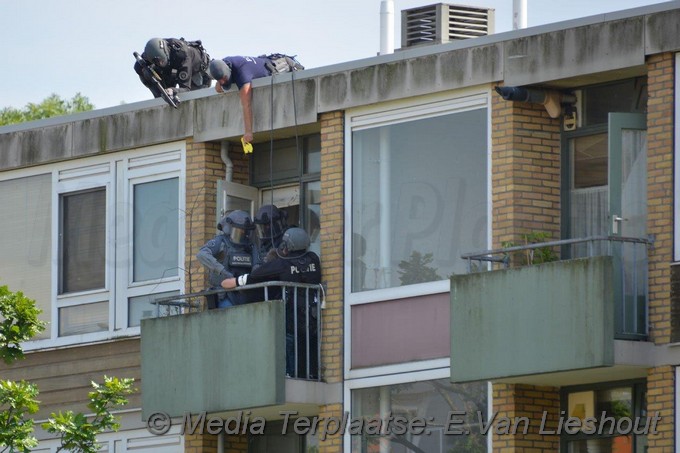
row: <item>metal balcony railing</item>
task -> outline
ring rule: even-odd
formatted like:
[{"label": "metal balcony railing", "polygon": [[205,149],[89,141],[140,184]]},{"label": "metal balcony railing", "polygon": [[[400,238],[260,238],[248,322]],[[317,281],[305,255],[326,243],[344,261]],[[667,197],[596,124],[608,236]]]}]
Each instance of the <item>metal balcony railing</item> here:
[{"label": "metal balcony railing", "polygon": [[500,265],[504,268],[509,268],[513,264],[513,257],[522,257],[522,261],[517,266],[530,265],[537,251],[553,251],[548,255],[556,257],[553,261],[576,258],[588,258],[598,256],[612,256],[614,260],[614,273],[611,284],[615,292],[615,335],[617,339],[646,339],[648,334],[648,256],[647,249],[653,246],[653,238],[643,238],[612,236],[594,236],[585,238],[570,239],[521,245],[464,254],[460,257],[468,262],[468,273],[482,271],[493,270],[494,265]]},{"label": "metal balcony railing", "polygon": [[[219,289],[183,294],[155,299],[152,303],[156,305],[156,317],[170,316],[207,310],[209,297],[233,291],[250,291],[257,290],[263,293],[263,301],[276,300],[284,300],[286,317],[287,364],[290,359],[292,366],[288,367],[288,377],[320,381],[321,346],[320,348],[322,334],[321,311],[325,306],[325,293],[322,285],[275,281],[247,285],[228,290]],[[270,297],[271,293],[282,295],[274,299]]]}]

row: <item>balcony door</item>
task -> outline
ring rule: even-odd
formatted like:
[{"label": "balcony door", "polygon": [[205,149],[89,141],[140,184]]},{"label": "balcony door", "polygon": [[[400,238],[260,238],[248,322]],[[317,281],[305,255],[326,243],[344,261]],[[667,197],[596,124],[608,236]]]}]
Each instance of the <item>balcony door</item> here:
[{"label": "balcony door", "polygon": [[[647,238],[647,140],[645,115],[628,113],[610,113],[608,129],[609,141],[609,235],[629,238]],[[616,263],[614,280],[615,300],[620,302],[615,309],[617,337],[632,339],[647,336],[647,254],[646,245],[627,242],[612,244],[612,253]]]},{"label": "balcony door", "polygon": [[[589,127],[565,137],[569,153],[568,174],[569,188],[565,199],[568,215],[562,220],[568,238],[582,238],[607,235],[633,238],[645,238],[647,215],[647,163],[646,115],[633,113],[609,113],[609,120],[606,126]],[[625,302],[616,304],[617,334],[623,337],[644,335],[646,331],[647,258],[645,245],[641,244],[600,242],[592,245],[580,244],[566,252],[573,257],[579,257],[610,254],[615,257],[616,269],[614,278],[615,300]]]}]

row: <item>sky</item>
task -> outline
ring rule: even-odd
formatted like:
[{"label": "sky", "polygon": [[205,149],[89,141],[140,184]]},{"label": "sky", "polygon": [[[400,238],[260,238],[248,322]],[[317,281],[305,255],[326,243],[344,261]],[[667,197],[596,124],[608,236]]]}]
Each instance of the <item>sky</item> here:
[{"label": "sky", "polygon": [[[188,40],[201,39],[212,59],[233,55],[259,55],[279,52],[294,55],[309,69],[376,56],[380,48],[380,0],[342,0],[333,2],[320,0],[181,0],[0,0],[0,37],[5,55],[0,70],[0,107],[22,108],[29,103],[38,103],[53,93],[70,100],[77,92],[83,94],[99,109],[153,98],[133,70],[133,51],[142,52],[147,41],[153,37],[183,37]],[[664,2],[651,0],[527,0],[528,27]],[[446,3],[495,8],[495,33],[511,31],[513,0],[454,0]],[[400,46],[400,11],[405,9],[439,3],[434,0],[394,0],[395,48]]]}]

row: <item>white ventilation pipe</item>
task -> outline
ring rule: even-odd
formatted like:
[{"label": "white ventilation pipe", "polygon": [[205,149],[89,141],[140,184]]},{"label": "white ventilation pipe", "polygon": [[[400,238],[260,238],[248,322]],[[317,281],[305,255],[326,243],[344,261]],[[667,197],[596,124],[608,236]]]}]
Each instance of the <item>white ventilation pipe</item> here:
[{"label": "white ventilation pipe", "polygon": [[380,10],[380,55],[390,54],[394,52],[394,0],[382,0]]},{"label": "white ventilation pipe", "polygon": [[224,163],[226,167],[226,175],[225,180],[231,182],[233,178],[233,164],[228,155],[229,143],[224,139],[221,143],[221,158]]},{"label": "white ventilation pipe", "polygon": [[513,30],[522,29],[527,28],[527,0],[513,0]]}]

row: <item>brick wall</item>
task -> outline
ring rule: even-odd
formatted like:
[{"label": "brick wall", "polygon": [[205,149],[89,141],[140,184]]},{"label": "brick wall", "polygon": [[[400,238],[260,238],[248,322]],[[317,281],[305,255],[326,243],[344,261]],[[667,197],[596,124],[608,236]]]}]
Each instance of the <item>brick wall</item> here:
[{"label": "brick wall", "polygon": [[[343,249],[344,215],[343,180],[344,176],[344,133],[343,129],[344,115],[341,111],[321,114],[321,232],[322,280],[326,287],[326,307],[322,315],[323,324],[322,361],[322,376],[325,381],[331,383],[343,382],[343,327],[344,304],[343,289],[344,255]],[[337,435],[329,436],[324,442],[320,442],[320,453],[340,453],[342,449],[342,432]],[[332,404],[320,408],[320,417],[341,417],[343,412],[342,404]]]},{"label": "brick wall", "polygon": [[671,366],[664,366],[648,369],[647,382],[647,413],[649,417],[653,417],[658,413],[660,419],[656,426],[657,434],[648,434],[648,453],[662,453],[674,451],[675,417],[674,393],[675,383],[675,367]]},{"label": "brick wall", "polygon": [[648,172],[648,233],[655,236],[655,244],[649,255],[649,297],[650,337],[657,345],[671,342],[670,265],[673,259],[673,135],[674,118],[673,112],[674,100],[674,55],[670,53],[650,56],[647,62],[648,72],[648,111],[647,115],[648,139],[648,158],[647,162]]},{"label": "brick wall", "polygon": [[[221,144],[217,142],[194,143],[188,139],[186,158],[186,211],[185,264],[187,271],[186,292],[195,292],[204,290],[207,284],[206,273],[200,263],[194,257],[202,245],[216,234],[217,181],[226,177],[226,167],[221,158]],[[185,453],[217,452],[217,436],[208,434],[185,435]],[[249,178],[249,158],[237,147],[231,147],[228,153],[233,165],[233,181],[247,185]],[[225,452],[230,453],[247,453],[248,444],[246,436],[225,436]]]},{"label": "brick wall", "polygon": [[[540,430],[553,431],[557,430],[560,407],[559,389],[551,387],[539,387],[526,385],[508,384],[493,384],[493,409],[496,414],[494,427],[499,426],[498,422],[506,418],[513,422],[519,417],[525,417],[530,421],[518,423],[516,429],[498,428],[498,433],[493,428],[493,451],[507,453],[513,452],[532,453],[559,451],[559,435],[538,434]],[[545,413],[545,424],[541,424]]]},{"label": "brick wall", "polygon": [[492,99],[492,210],[493,248],[499,248],[503,242],[523,243],[520,235],[535,232],[545,232],[550,234],[553,240],[560,239],[560,120],[550,118],[542,105],[506,101],[500,96],[493,94]]},{"label": "brick wall", "polygon": [[189,138],[187,142],[186,161],[186,217],[185,226],[186,230],[185,245],[186,292],[194,292],[204,290],[206,285],[205,273],[202,267],[195,258],[196,253],[205,242],[215,235],[216,197],[217,180],[225,178],[225,166],[220,157],[220,144],[211,142],[199,143],[193,143]]}]

